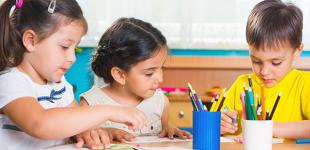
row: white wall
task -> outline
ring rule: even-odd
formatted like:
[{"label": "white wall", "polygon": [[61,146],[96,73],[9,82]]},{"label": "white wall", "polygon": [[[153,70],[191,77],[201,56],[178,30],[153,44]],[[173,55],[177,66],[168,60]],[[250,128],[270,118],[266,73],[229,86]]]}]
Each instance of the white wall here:
[{"label": "white wall", "polygon": [[[120,17],[135,17],[149,22],[160,29],[167,38],[170,47],[175,48],[191,48],[214,49],[246,49],[247,47],[245,40],[245,27],[248,14],[254,5],[261,0],[77,0],[80,4],[86,16],[89,26],[89,31],[81,43],[81,46],[88,46],[92,47],[96,45],[101,35],[113,21]],[[304,24],[303,41],[305,44],[305,49],[310,50],[310,0],[290,0],[301,8],[304,14]],[[0,0],[0,5],[3,1],[5,0]]]},{"label": "white wall", "polygon": [[[259,0],[77,0],[80,4],[86,16],[89,26],[89,32],[82,41],[81,46],[88,46],[92,47],[96,45],[101,35],[113,21],[120,17],[135,17],[149,22],[160,29],[167,38],[170,47],[175,48],[230,49],[246,49],[247,47],[245,40],[245,27],[248,14],[252,8]],[[310,49],[310,0],[292,0],[295,4],[301,8],[304,14],[304,31],[303,40],[305,44],[305,49]],[[3,1],[5,0],[0,0],[0,5]]]},{"label": "white wall", "polygon": [[[135,17],[150,22],[161,30],[168,40],[170,47],[175,48],[198,48],[221,49],[246,49],[247,47],[245,40],[245,27],[248,14],[252,8],[259,0],[78,0],[81,5],[89,24],[89,31],[82,44],[82,46],[95,46],[101,35],[110,24],[119,17]],[[310,11],[310,0],[293,0],[293,2],[303,10],[304,16],[304,36],[305,48],[309,49],[310,41],[310,23],[309,19]]]}]

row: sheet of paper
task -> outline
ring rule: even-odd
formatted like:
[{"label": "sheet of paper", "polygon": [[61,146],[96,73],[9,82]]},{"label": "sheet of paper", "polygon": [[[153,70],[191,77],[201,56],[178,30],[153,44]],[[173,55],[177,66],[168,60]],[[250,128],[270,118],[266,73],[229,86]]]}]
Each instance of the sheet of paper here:
[{"label": "sheet of paper", "polygon": [[[106,150],[127,150],[133,147],[136,149],[140,150],[144,150],[144,148],[137,148],[137,147],[126,144],[112,144],[109,146],[111,147]],[[48,148],[46,149],[48,150],[77,150],[77,148],[72,144],[66,144],[68,145],[64,145]],[[89,148],[79,148],[79,150],[89,150]]]},{"label": "sheet of paper", "polygon": [[280,138],[273,138],[273,144],[280,144],[284,142],[284,139]]},{"label": "sheet of paper", "polygon": [[236,137],[232,136],[228,136],[230,137],[220,137],[220,142],[226,143],[227,142],[235,142],[234,139]]},{"label": "sheet of paper", "polygon": [[[130,143],[145,143],[162,142],[177,142],[192,141],[192,139],[188,139],[184,140],[175,138],[172,140],[168,138],[160,138],[156,136],[139,136],[141,137],[136,137],[136,140],[131,142],[127,142]],[[234,142],[234,137],[221,137],[220,140],[222,142]]]},{"label": "sheet of paper", "polygon": [[139,149],[141,150],[191,150],[193,149],[189,149],[180,147],[169,146],[171,147],[143,147]]},{"label": "sheet of paper", "polygon": [[138,136],[140,137],[135,137],[137,138],[133,141],[127,142],[125,143],[146,143],[161,142],[178,142],[193,141],[190,139],[186,139],[184,140],[176,138],[172,139],[166,138],[160,138],[157,136]]},{"label": "sheet of paper", "polygon": [[[221,142],[235,142],[234,139],[235,138],[238,136],[228,136],[226,137],[221,137]],[[272,140],[273,144],[279,144],[284,142],[284,139],[278,138],[273,138]]]},{"label": "sheet of paper", "polygon": [[[45,149],[49,150],[76,150],[77,149],[74,144],[68,144],[64,145],[58,146],[47,148]],[[90,150],[87,148],[81,148],[78,150]]]}]

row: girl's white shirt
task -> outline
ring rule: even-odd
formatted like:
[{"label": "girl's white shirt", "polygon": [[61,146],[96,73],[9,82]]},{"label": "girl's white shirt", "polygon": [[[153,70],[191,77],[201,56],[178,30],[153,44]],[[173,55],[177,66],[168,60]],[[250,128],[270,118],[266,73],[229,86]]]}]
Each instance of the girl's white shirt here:
[{"label": "girl's white shirt", "polygon": [[[69,105],[73,102],[74,98],[72,86],[68,83],[64,77],[62,77],[61,81],[57,83],[48,83],[44,85],[41,85],[33,82],[29,76],[21,72],[16,68],[11,68],[0,74],[0,109],[9,103],[19,98],[26,97],[32,97],[36,99],[44,109],[59,107],[65,107]],[[50,140],[43,140],[33,137],[22,131],[18,131],[18,127],[5,115],[2,114],[2,118],[0,118],[0,149],[40,149],[65,143],[68,139]]]},{"label": "girl's white shirt", "polygon": [[[148,120],[148,125],[141,129],[142,130],[135,131],[129,130],[127,126],[123,124],[110,121],[107,121],[100,126],[104,127],[115,128],[121,129],[134,135],[140,136],[141,135],[157,135],[162,129],[161,119],[163,110],[165,105],[165,99],[163,93],[159,90],[157,90],[154,94],[154,95],[149,98],[145,99],[139,104],[135,107],[146,114],[146,116]],[[120,104],[115,101],[104,92],[98,87],[97,86],[93,86],[90,90],[80,95],[88,102],[89,105],[106,105],[121,106],[121,104]]]}]

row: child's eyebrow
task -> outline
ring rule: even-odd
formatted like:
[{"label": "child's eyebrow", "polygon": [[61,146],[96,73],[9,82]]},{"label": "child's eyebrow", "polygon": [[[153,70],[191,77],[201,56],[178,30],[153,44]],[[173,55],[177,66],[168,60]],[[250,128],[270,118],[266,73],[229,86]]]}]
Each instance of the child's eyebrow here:
[{"label": "child's eyebrow", "polygon": [[80,40],[78,41],[77,42],[75,40],[71,39],[63,39],[61,40],[60,41],[60,42],[64,42],[75,43],[76,42],[77,46],[80,42]]},{"label": "child's eyebrow", "polygon": [[146,68],[142,70],[154,70],[160,67],[152,67],[150,68]]},{"label": "child's eyebrow", "polygon": [[249,56],[255,59],[260,59],[258,58],[253,55],[251,55]]},{"label": "child's eyebrow", "polygon": [[[284,58],[285,57],[280,56],[276,58],[273,58],[267,59],[271,61],[278,60],[283,60]],[[261,59],[256,57],[252,55],[249,56],[255,59],[261,60]]]}]

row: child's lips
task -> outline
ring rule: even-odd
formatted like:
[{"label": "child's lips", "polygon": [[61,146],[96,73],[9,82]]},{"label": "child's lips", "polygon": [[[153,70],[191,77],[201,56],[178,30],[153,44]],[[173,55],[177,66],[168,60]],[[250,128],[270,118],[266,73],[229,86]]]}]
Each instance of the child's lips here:
[{"label": "child's lips", "polygon": [[67,73],[65,72],[69,69],[65,68],[61,68],[60,71],[61,69],[62,73]]},{"label": "child's lips", "polygon": [[269,84],[267,83],[271,83],[275,80],[271,79],[263,79],[264,83]]}]

